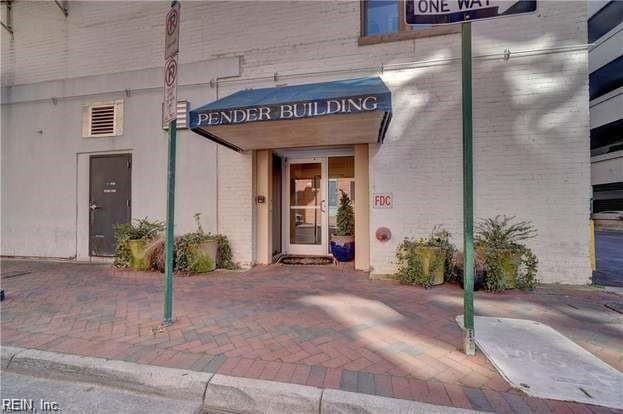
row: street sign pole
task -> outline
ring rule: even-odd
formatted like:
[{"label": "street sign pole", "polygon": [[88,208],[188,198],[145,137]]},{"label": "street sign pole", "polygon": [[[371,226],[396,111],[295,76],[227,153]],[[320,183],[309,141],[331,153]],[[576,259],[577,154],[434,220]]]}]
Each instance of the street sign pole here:
[{"label": "street sign pole", "polygon": [[168,141],[168,161],[167,184],[167,208],[166,231],[166,256],[165,269],[164,292],[164,314],[163,325],[169,325],[173,323],[172,316],[173,288],[174,244],[174,218],[175,196],[175,179],[176,157],[176,119],[169,122]]},{"label": "street sign pole", "polygon": [[472,134],[472,62],[471,39],[471,21],[478,20],[499,18],[517,15],[535,13],[537,9],[537,0],[499,0],[475,1],[449,0],[441,2],[434,0],[406,0],[404,4],[405,24],[410,25],[430,25],[461,24],[462,54],[462,127],[463,149],[463,219],[464,251],[464,324],[465,335],[464,350],[467,355],[475,355],[474,326],[474,305],[473,300],[474,278],[473,204],[473,167]]},{"label": "street sign pole", "polygon": [[464,352],[468,355],[475,355],[474,330],[474,307],[473,302],[474,274],[473,225],[473,162],[472,139],[472,64],[471,41],[471,22],[465,22],[461,24],[462,48],[462,102],[463,168],[463,205],[464,249],[464,329],[465,333]]},{"label": "street sign pole", "polygon": [[179,46],[180,2],[173,1],[165,19],[165,49],[164,80],[163,124],[168,124],[168,154],[167,177],[167,206],[165,267],[163,297],[164,301],[163,320],[163,325],[167,326],[173,324],[173,278],[174,256],[174,223],[175,189],[176,143],[177,95],[176,91],[177,81],[177,63]]}]

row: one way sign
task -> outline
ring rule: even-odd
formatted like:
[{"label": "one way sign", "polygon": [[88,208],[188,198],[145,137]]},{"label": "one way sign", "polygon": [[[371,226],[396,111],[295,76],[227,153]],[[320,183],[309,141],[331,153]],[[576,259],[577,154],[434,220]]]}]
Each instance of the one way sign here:
[{"label": "one way sign", "polygon": [[536,11],[537,1],[495,0],[407,0],[405,3],[405,15],[406,23],[413,25],[423,24],[430,25],[448,24],[522,14]]}]

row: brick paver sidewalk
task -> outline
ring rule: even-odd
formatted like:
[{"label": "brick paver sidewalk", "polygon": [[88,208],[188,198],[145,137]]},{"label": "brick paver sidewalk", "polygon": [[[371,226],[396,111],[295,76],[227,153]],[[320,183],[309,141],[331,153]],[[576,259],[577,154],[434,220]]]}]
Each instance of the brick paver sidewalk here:
[{"label": "brick paver sidewalk", "polygon": [[[206,276],[175,278],[174,312],[177,322],[171,327],[159,329],[162,312],[161,274],[113,270],[106,265],[3,260],[2,265],[2,285],[8,295],[1,308],[1,344],[124,360],[156,365],[222,373],[228,375],[297,383],[497,412],[554,412],[591,413],[614,412],[600,407],[531,398],[511,389],[481,353],[469,359],[459,350],[463,335],[454,320],[462,311],[462,289],[448,284],[428,290],[368,279],[366,273],[330,266],[293,266],[275,265],[244,272],[215,272]],[[503,294],[475,293],[477,314],[535,319],[553,327],[616,368],[623,371],[623,315],[604,307],[604,303],[621,301],[621,296],[588,288],[574,289],[549,287],[532,293],[510,292]]]}]

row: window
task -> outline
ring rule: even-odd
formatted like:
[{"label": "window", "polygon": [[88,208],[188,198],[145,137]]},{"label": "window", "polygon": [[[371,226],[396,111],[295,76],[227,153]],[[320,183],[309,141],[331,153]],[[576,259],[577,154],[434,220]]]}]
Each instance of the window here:
[{"label": "window", "polygon": [[588,40],[590,43],[594,43],[623,21],[623,1],[611,1],[588,19]]},{"label": "window", "polygon": [[428,25],[414,26],[406,25],[404,17],[404,0],[361,0],[360,4],[361,10],[361,35],[359,39],[359,44],[364,45],[426,37],[460,32],[460,25],[446,25],[434,26]]},{"label": "window", "polygon": [[328,158],[328,210],[329,232],[330,236],[336,234],[337,228],[337,211],[339,207],[339,201],[341,197],[340,190],[345,192],[351,200],[354,208],[355,201],[354,161],[354,156],[337,156]]},{"label": "window", "polygon": [[378,35],[398,32],[399,24],[399,20],[398,1],[384,0],[368,0],[366,3],[366,13],[365,36]]},{"label": "window", "polygon": [[123,100],[108,102],[101,102],[83,106],[82,127],[82,137],[109,137],[122,135],[123,129]]}]

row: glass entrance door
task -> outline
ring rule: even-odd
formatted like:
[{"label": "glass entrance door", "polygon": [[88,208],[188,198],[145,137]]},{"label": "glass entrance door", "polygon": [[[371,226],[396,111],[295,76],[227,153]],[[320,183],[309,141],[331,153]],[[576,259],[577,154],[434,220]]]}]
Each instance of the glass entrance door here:
[{"label": "glass entrance door", "polygon": [[312,255],[327,255],[327,242],[326,207],[327,167],[326,158],[311,158],[309,159],[300,159],[288,160],[286,165],[287,205],[286,217],[287,221],[287,252],[291,254]]}]

